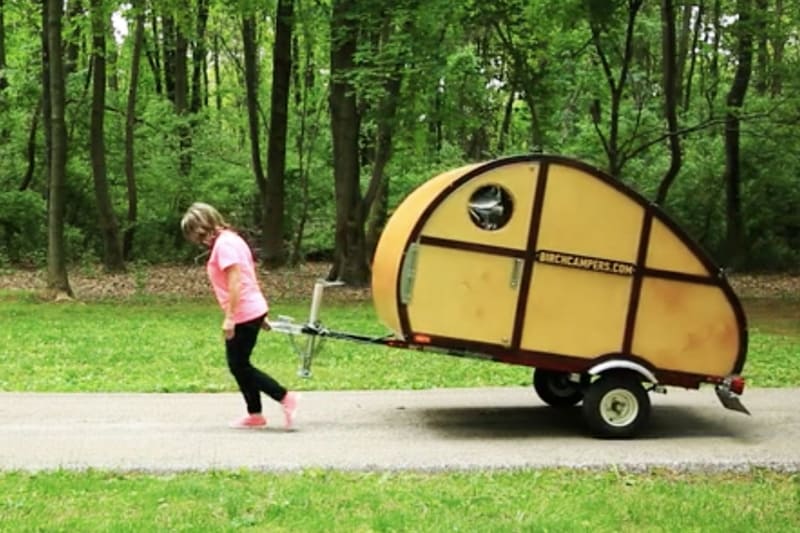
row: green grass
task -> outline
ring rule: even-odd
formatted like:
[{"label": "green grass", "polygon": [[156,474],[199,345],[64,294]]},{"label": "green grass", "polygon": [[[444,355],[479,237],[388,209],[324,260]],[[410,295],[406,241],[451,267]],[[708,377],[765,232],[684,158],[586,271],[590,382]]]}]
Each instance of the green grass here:
[{"label": "green grass", "polygon": [[162,476],[92,472],[12,473],[0,474],[0,530],[20,532],[33,531],[292,531],[315,532],[344,531],[485,532],[508,531],[718,531],[722,532],[795,531],[800,527],[800,476],[758,471],[742,474],[678,474],[662,471],[634,474],[562,470],[467,473],[346,473],[311,470],[296,474],[267,474],[249,471],[196,473]]},{"label": "green grass", "polygon": [[[64,392],[91,391],[159,392],[202,392],[235,391],[235,386],[226,369],[220,331],[220,313],[213,302],[150,298],[100,302],[41,303],[25,293],[0,293],[0,390]],[[529,386],[531,373],[529,368],[329,339],[313,363],[314,378],[305,381],[296,376],[298,361],[286,334],[262,334],[252,360],[292,388],[304,390],[415,389],[438,387]],[[800,321],[786,314],[800,308],[793,300],[752,303],[749,353],[745,371],[749,386],[799,386],[800,380]],[[322,319],[330,329],[372,335],[387,333],[376,318],[370,302],[348,304],[325,304]],[[272,315],[287,314],[301,321],[307,316],[307,303],[275,303]]]}]

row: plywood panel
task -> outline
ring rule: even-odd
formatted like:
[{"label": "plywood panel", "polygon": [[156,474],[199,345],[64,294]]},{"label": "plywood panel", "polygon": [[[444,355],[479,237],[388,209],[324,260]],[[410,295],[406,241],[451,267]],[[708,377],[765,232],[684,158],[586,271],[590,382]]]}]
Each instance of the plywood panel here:
[{"label": "plywood panel", "polygon": [[621,350],[632,281],[632,277],[568,268],[559,266],[537,263],[534,270],[521,344],[523,349],[534,350],[590,358],[610,353],[617,353]]},{"label": "plywood panel", "polygon": [[635,262],[639,243],[644,211],[640,205],[610,185],[581,170],[561,165],[550,165],[537,249],[553,250],[626,262]]},{"label": "plywood panel", "polygon": [[710,375],[726,375],[732,371],[739,348],[739,332],[734,312],[720,287],[685,282],[646,278],[643,282],[632,347],[635,354],[640,354],[658,368]]},{"label": "plywood panel", "polygon": [[460,339],[506,345],[510,343],[518,291],[510,285],[515,262],[511,258],[423,245],[419,247],[417,273],[408,312],[411,328],[415,332],[424,333]]}]

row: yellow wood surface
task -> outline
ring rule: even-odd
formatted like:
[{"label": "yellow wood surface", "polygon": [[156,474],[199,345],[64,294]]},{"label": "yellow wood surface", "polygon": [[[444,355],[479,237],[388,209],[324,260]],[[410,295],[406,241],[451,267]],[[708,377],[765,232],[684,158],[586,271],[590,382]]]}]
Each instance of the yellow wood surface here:
[{"label": "yellow wood surface", "polygon": [[538,243],[539,249],[560,251],[635,263],[644,213],[643,208],[609,185],[582,170],[561,165],[550,164]]},{"label": "yellow wood surface", "polygon": [[525,324],[521,345],[523,349],[534,350],[588,358],[610,353],[619,353],[622,347],[624,327],[627,314],[632,277],[608,274],[544,264],[537,264],[534,269],[528,300]]},{"label": "yellow wood surface", "polygon": [[731,371],[739,348],[739,334],[737,324],[732,308],[720,288],[684,282],[650,278],[644,280],[633,340],[633,352],[642,355],[657,368],[710,375],[725,375]]},{"label": "yellow wood surface", "polygon": [[424,245],[419,247],[418,270],[408,311],[411,328],[414,332],[438,335],[452,338],[506,345],[510,344],[518,291],[510,285],[514,266],[512,258]]},{"label": "yellow wood surface", "polygon": [[[464,242],[523,250],[526,248],[539,166],[528,162],[499,167],[477,176],[451,192],[447,198],[424,225],[422,235],[449,239]],[[480,228],[471,221],[468,210],[470,198],[477,190],[487,185],[501,185],[511,194],[513,205],[513,216],[505,226],[497,230],[489,231]]]},{"label": "yellow wood surface", "polygon": [[422,184],[404,199],[387,222],[379,240],[373,260],[371,281],[374,307],[378,316],[394,333],[401,337],[401,330],[397,307],[399,296],[396,288],[402,265],[402,261],[406,251],[405,246],[409,236],[423,212],[438,195],[460,177],[479,165],[472,164],[445,172]]},{"label": "yellow wood surface", "polygon": [[[526,303],[520,349],[589,359],[622,351],[626,320],[646,207],[583,168],[550,161],[536,250],[527,250],[529,259],[538,253],[528,294],[522,294],[512,281],[516,261],[501,250],[526,250],[540,165],[535,161],[515,160],[477,174],[456,188],[455,181],[480,167],[474,164],[441,174],[419,187],[394,211],[380,239],[374,259],[372,285],[375,308],[380,319],[400,336],[398,283],[412,230],[420,222],[422,237],[450,240],[482,248],[467,250],[424,244],[418,246],[411,298],[407,308],[411,332],[502,345],[511,343],[518,297]],[[642,283],[631,352],[659,369],[719,376],[731,373],[740,350],[740,327],[731,302],[719,286],[690,281],[674,281],[645,276]],[[653,220],[645,266],[657,270],[705,277],[711,275],[693,251],[656,216]],[[468,204],[473,192],[485,185],[500,185],[510,193],[515,211],[505,227],[495,231],[480,229],[469,219]],[[421,220],[426,209],[440,195],[446,195],[428,219]]]}]

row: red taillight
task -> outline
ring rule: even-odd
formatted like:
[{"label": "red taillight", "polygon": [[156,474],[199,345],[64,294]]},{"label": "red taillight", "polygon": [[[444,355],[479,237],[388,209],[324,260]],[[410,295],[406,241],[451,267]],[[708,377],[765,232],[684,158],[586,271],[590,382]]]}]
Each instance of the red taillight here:
[{"label": "red taillight", "polygon": [[740,396],[743,392],[745,387],[745,378],[741,376],[733,376],[730,380],[730,384],[729,386],[731,391],[736,394]]}]

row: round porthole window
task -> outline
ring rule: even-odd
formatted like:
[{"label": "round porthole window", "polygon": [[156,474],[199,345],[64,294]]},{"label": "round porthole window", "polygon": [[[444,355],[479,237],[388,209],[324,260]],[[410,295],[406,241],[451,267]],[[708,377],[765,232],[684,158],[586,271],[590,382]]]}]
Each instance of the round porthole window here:
[{"label": "round porthole window", "polygon": [[468,210],[469,215],[473,223],[481,229],[489,231],[495,231],[505,226],[511,218],[513,211],[513,202],[511,196],[506,189],[498,185],[484,185],[476,190],[471,196],[469,201]]}]

